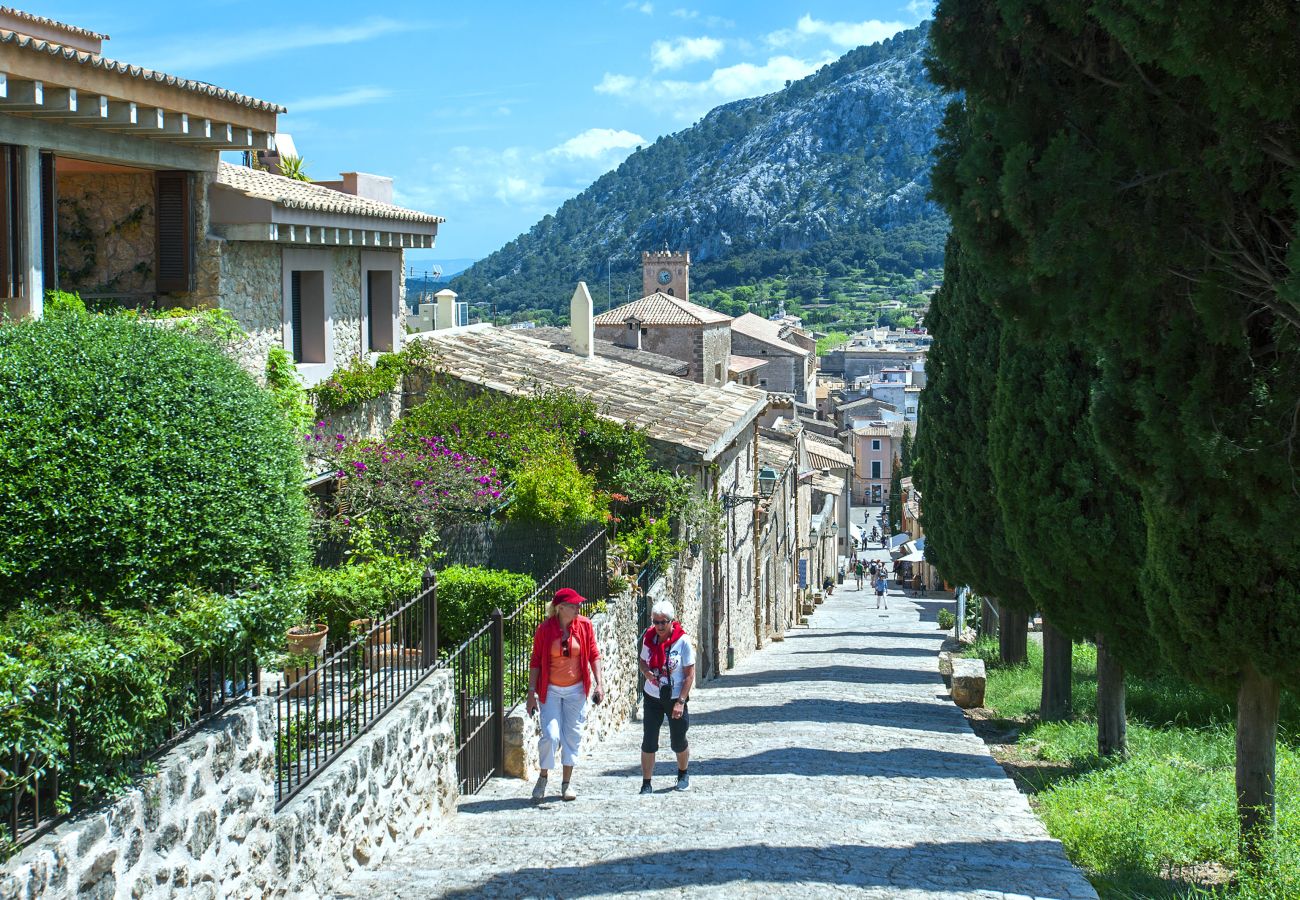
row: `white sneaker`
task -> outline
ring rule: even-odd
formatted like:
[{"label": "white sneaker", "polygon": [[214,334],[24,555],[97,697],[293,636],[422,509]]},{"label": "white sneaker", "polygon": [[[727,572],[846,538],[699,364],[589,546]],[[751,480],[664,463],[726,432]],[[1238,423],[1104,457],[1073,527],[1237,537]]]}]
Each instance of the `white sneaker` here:
[{"label": "white sneaker", "polygon": [[537,781],[532,792],[532,799],[535,803],[544,800],[547,783],[547,777],[541,775]]},{"label": "white sneaker", "polygon": [[562,782],[562,792],[561,796],[564,801],[573,801],[577,799],[577,794],[570,782]]}]

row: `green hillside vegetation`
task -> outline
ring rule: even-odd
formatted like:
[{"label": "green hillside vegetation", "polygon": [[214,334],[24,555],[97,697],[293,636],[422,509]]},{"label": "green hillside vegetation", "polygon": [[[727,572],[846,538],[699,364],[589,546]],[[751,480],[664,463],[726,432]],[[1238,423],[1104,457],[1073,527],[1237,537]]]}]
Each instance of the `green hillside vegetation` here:
[{"label": "green hillside vegetation", "polygon": [[948,224],[945,214],[928,199],[929,164],[945,100],[923,71],[928,26],[924,25],[879,44],[858,48],[816,73],[768,96],[733,102],[712,111],[697,124],[634,152],[619,166],[505,246],[454,278],[448,285],[483,316],[555,322],[565,315],[576,282],[586,281],[600,309],[641,294],[641,251],[668,247],[691,250],[693,300],[706,293],[762,288],[780,280],[802,304],[825,299],[852,313],[851,303],[869,301],[873,293],[897,299],[888,275],[914,281],[917,270],[932,272],[941,266]]}]

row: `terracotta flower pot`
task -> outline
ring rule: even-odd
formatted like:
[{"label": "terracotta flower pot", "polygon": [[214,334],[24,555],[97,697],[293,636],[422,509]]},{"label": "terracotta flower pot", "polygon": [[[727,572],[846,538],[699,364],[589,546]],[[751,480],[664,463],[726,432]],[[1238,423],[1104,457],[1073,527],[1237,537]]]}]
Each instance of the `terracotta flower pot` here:
[{"label": "terracotta flower pot", "polygon": [[328,634],[328,626],[324,624],[313,624],[297,626],[288,630],[286,634],[289,653],[296,655],[311,655],[320,656],[324,655]]},{"label": "terracotta flower pot", "polygon": [[[367,646],[380,646],[392,644],[392,632],[391,623],[388,623],[370,633],[366,641]],[[349,624],[350,634],[357,637],[370,632],[373,627],[373,620],[368,618],[352,620]]]}]

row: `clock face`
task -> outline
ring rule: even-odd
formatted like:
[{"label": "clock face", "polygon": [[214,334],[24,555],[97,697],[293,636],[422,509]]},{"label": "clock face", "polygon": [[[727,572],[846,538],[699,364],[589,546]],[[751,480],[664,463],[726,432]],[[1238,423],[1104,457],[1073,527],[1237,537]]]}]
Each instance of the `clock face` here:
[{"label": "clock face", "polygon": [[658,277],[659,284],[668,284],[672,279],[672,273],[666,269],[659,270]]}]

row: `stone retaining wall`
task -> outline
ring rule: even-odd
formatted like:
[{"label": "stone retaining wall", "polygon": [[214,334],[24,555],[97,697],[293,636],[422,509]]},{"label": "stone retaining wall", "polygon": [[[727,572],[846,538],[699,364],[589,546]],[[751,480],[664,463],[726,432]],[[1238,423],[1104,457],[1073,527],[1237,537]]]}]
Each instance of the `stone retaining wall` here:
[{"label": "stone retaining wall", "polygon": [[437,671],[280,811],[274,812],[276,713],[272,697],[259,698],[233,710],[174,748],[157,762],[157,771],[110,805],[63,824],[7,862],[0,872],[0,900],[15,898],[313,897],[322,895],[352,870],[378,864],[392,848],[439,824],[453,811],[456,797],[451,674]]},{"label": "stone retaining wall", "polygon": [[[589,748],[614,734],[635,712],[639,704],[637,656],[639,640],[636,599],[630,590],[616,598],[608,599],[605,612],[595,615],[592,619],[600,652],[607,696],[599,706],[589,705],[587,718],[582,732],[584,747]],[[527,715],[522,703],[506,720],[506,774],[513,777],[531,779],[538,773],[539,718]]]}]

